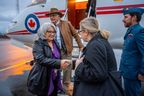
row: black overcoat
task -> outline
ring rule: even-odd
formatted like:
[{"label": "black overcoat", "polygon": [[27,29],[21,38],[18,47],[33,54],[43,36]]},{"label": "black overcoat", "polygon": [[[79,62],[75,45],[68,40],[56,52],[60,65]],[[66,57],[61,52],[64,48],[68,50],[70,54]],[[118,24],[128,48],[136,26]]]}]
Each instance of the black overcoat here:
[{"label": "black overcoat", "polygon": [[75,73],[74,90],[74,96],[122,96],[121,94],[119,95],[115,92],[117,92],[115,89],[114,91],[110,82],[108,72],[115,71],[117,70],[116,60],[112,48],[106,39],[104,39],[99,33],[89,41],[85,49],[84,50],[83,54],[84,58],[82,63],[80,63],[76,69]]}]

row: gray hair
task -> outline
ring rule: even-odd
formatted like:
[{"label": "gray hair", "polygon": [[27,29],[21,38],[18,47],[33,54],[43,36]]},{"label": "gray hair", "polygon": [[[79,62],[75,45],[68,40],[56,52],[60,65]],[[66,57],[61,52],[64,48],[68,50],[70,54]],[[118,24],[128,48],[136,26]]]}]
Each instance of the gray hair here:
[{"label": "gray hair", "polygon": [[98,33],[99,31],[103,38],[104,37],[105,39],[109,39],[108,38],[110,34],[111,33],[105,30],[103,30],[103,31],[99,29],[99,25],[98,20],[94,17],[90,17],[83,19],[80,23],[80,30],[85,29],[90,33],[93,34],[95,34]]},{"label": "gray hair", "polygon": [[37,37],[43,39],[41,40],[47,39],[45,37],[45,33],[50,29],[48,28],[52,28],[50,27],[54,28],[54,30],[56,30],[55,27],[55,25],[49,22],[42,24],[39,30],[38,31],[37,35],[39,36]]}]

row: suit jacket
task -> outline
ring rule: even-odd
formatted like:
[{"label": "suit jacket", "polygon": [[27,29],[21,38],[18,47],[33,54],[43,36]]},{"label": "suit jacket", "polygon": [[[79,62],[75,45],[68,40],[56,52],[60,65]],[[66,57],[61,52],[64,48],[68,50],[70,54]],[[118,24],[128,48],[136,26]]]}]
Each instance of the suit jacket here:
[{"label": "suit jacket", "polygon": [[133,79],[137,79],[137,75],[140,74],[144,75],[144,28],[142,27],[138,24],[131,26],[127,31],[124,37],[124,41],[123,52],[121,58],[120,69],[122,74],[124,78]]},{"label": "suit jacket", "polygon": [[62,38],[64,42],[65,48],[66,46],[66,52],[68,55],[72,53],[73,47],[73,37],[74,37],[77,43],[79,48],[82,48],[83,46],[79,36],[75,29],[69,21],[60,20],[59,28],[60,28]]}]

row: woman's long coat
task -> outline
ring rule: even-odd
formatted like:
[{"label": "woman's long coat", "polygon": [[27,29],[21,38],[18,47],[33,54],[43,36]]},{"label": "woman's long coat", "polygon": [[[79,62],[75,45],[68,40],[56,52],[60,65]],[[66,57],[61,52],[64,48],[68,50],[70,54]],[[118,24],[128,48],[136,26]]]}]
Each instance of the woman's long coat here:
[{"label": "woman's long coat", "polygon": [[85,49],[84,50],[83,54],[84,58],[82,63],[80,63],[76,69],[75,73],[74,96],[122,96],[115,94],[115,93],[110,83],[109,77],[108,76],[108,72],[115,71],[117,70],[115,57],[114,54],[114,53],[110,45],[106,39],[104,39],[99,33],[89,41]]}]

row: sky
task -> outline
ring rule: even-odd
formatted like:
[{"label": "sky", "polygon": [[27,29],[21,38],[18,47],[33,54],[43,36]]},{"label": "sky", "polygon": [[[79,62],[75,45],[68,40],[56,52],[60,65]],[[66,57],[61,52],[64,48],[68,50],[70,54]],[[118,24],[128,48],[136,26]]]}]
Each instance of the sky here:
[{"label": "sky", "polygon": [[14,20],[15,15],[16,17],[18,13],[16,5],[18,4],[15,2],[19,1],[18,5],[19,3],[19,12],[20,12],[29,5],[31,4],[31,0],[1,0],[0,3],[0,33],[5,33],[6,32],[6,28],[7,28],[12,20],[13,18]]}]

